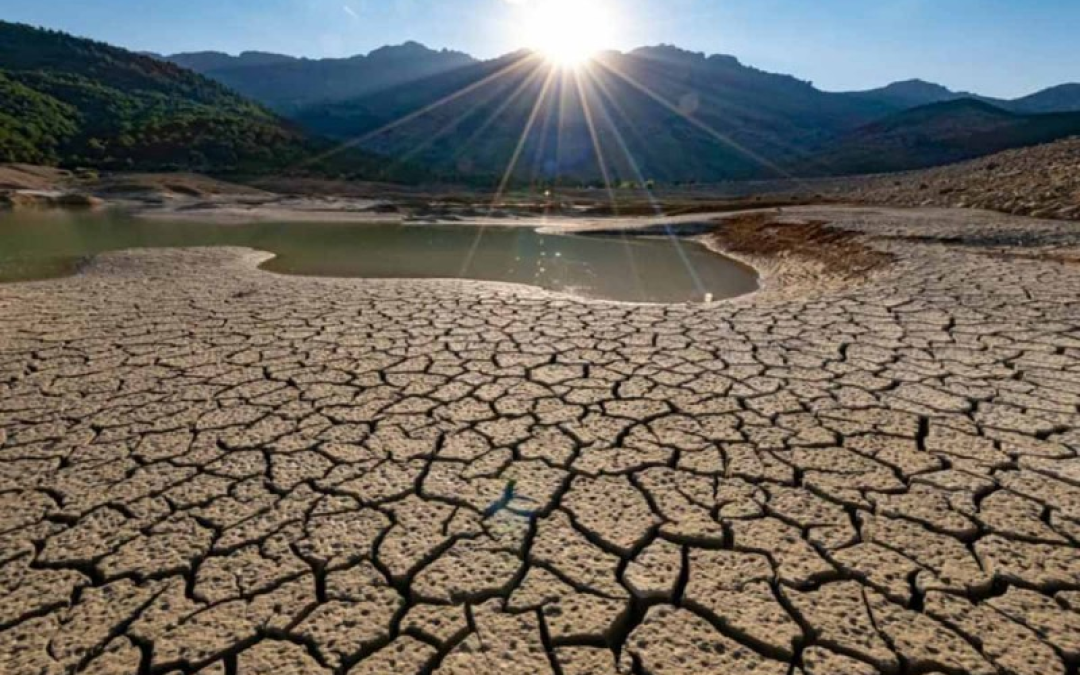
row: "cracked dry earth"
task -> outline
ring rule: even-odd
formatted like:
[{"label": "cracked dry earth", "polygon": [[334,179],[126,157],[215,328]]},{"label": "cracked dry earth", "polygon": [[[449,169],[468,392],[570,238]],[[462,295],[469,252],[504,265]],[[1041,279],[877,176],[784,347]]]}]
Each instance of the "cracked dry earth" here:
[{"label": "cracked dry earth", "polygon": [[[634,306],[574,300],[528,288],[464,282],[327,280],[277,276],[254,269],[262,254],[236,249],[129,252],[102,256],[77,278],[0,287],[0,673],[203,674],[867,675],[897,673],[1077,675],[1080,647],[1080,266],[1038,254],[1080,242],[1075,226],[976,213],[819,210],[797,213],[862,233],[865,244],[893,255],[893,263],[863,279],[792,287],[780,273],[757,295],[711,306]],[[1010,255],[1008,242],[1023,239],[1025,255]]]}]

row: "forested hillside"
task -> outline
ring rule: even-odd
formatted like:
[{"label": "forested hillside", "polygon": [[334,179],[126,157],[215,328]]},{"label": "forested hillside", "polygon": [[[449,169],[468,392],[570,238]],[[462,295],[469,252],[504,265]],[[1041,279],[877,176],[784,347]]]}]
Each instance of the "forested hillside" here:
[{"label": "forested hillside", "polygon": [[[21,162],[115,169],[136,168],[150,170],[188,169],[215,172],[262,172],[313,167],[311,160],[327,147],[261,106],[238,95],[218,83],[175,65],[89,40],[12,23],[0,22],[0,162]],[[323,162],[316,168],[339,172],[353,172],[380,178],[379,161],[358,151],[335,155],[332,167]]]}]

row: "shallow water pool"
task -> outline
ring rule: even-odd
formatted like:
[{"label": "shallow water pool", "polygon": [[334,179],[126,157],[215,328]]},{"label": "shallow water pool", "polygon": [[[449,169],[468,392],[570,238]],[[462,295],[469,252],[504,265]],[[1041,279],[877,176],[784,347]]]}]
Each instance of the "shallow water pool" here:
[{"label": "shallow water pool", "polygon": [[658,303],[701,302],[708,293],[718,300],[744,294],[757,289],[757,277],[751,269],[692,242],[671,238],[637,238],[617,236],[578,236],[540,233],[529,227],[484,227],[464,225],[431,225],[312,223],[266,223],[239,225],[145,220],[117,211],[74,212],[62,211],[0,211],[0,281],[18,281],[63,276],[74,273],[82,262],[97,253],[130,248],[211,246],[215,245],[244,246],[272,252],[277,256],[262,266],[269,271],[297,275],[370,278],[458,278],[519,283],[596,299]]}]

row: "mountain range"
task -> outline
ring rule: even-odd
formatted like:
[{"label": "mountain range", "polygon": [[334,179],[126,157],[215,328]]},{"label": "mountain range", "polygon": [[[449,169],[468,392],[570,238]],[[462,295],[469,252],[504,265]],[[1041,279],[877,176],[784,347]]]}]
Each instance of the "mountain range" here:
[{"label": "mountain range", "polygon": [[[324,102],[291,114],[305,128],[388,156],[413,158],[444,174],[471,173],[501,174],[517,156],[512,175],[519,179],[562,176],[594,181],[606,172],[611,180],[711,181],[799,175],[841,174],[911,169],[978,156],[1008,148],[1080,133],[1080,85],[1064,86],[1011,102],[971,97],[931,85],[903,83],[872,92],[828,93],[796,78],[757,70],[730,56],[697,54],[666,45],[604,54],[580,76],[562,74],[527,52],[471,64],[355,98]],[[547,101],[533,110],[549,77],[553,77]],[[993,129],[981,118],[990,107],[997,111]],[[517,144],[532,115],[536,117],[524,145]],[[981,103],[982,107],[941,104],[962,101]],[[1058,113],[1053,118],[1039,116],[1049,109]],[[600,146],[603,164],[594,150]]]},{"label": "mountain range", "polygon": [[1074,83],[1054,86],[1017,99],[1001,99],[983,96],[969,92],[957,92],[937,84],[914,79],[893,83],[882,88],[865,91],[849,92],[845,95],[878,102],[900,108],[908,108],[965,99],[974,99],[1011,112],[1031,114],[1063,112],[1080,112],[1080,84]]},{"label": "mountain range", "polygon": [[233,56],[218,52],[182,53],[160,58],[214,79],[243,95],[261,102],[281,113],[287,114],[315,104],[361,96],[475,63],[475,59],[463,53],[446,50],[435,51],[413,41],[401,45],[383,47],[368,54],[339,59],[307,59],[262,52],[246,52]]},{"label": "mountain range", "polygon": [[103,167],[194,168],[213,172],[247,170],[277,171],[316,166],[344,176],[391,178],[403,175],[481,182],[569,179],[577,182],[708,181],[904,170],[955,161],[1080,133],[1080,84],[1066,84],[1008,102],[914,80],[860,92],[826,92],[799,78],[757,70],[732,56],[700,54],[665,45],[601,54],[583,71],[562,70],[527,50],[482,62],[465,54],[408,43],[345,59],[304,59],[264,52],[248,52],[235,56],[210,51],[166,56],[139,54],[50,31],[0,22],[0,159]]},{"label": "mountain range", "polygon": [[[235,56],[215,51],[180,53],[164,56],[148,54],[218,80],[243,95],[260,101],[281,112],[288,113],[309,106],[355,98],[479,62],[466,53],[449,50],[434,50],[411,40],[401,45],[381,47],[367,54],[341,58],[312,59],[259,51],[247,51]],[[911,78],[872,90],[843,92],[844,96],[875,102],[896,110],[968,98],[979,100],[1016,113],[1080,112],[1080,83],[1063,84],[1012,100],[989,97],[969,92],[951,90],[942,85]],[[666,53],[675,60],[705,56],[662,45],[643,49],[638,52]],[[734,57],[717,55],[709,58],[731,61]]]},{"label": "mountain range", "polygon": [[[1010,101],[986,97],[915,79],[867,91],[829,93],[794,77],[760,71],[724,54],[708,56],[665,45],[603,54],[577,83],[526,51],[483,62],[458,52],[440,51],[409,43],[346,59],[311,60],[258,52],[230,56],[213,52],[170,55],[168,61],[197,70],[277,110],[310,131],[392,157],[417,159],[445,177],[499,176],[513,163],[512,176],[519,179],[560,176],[580,180],[638,180],[645,178],[669,181],[740,179],[796,174],[808,175],[887,171],[918,168],[1080,133],[1080,84],[1066,84]],[[547,101],[535,105],[551,76]],[[536,117],[523,144],[518,143],[531,117]]]}]

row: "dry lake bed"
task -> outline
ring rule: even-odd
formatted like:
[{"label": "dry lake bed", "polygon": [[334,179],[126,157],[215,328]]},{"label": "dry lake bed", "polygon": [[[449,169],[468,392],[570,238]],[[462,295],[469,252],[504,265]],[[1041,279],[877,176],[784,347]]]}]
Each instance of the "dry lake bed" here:
[{"label": "dry lake bed", "polygon": [[[342,279],[283,275],[258,268],[270,255],[247,247],[112,250],[82,261],[75,276],[0,285],[0,673],[11,674],[414,675],[671,675],[1076,674],[1080,661],[1080,230],[1073,224],[966,211],[805,208],[775,216],[767,239],[780,242],[801,223],[826,223],[817,250],[744,245],[735,254],[762,272],[761,290],[716,303],[630,304],[567,295],[532,286],[445,279]],[[605,267],[605,283],[633,284],[634,272]]]}]

